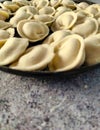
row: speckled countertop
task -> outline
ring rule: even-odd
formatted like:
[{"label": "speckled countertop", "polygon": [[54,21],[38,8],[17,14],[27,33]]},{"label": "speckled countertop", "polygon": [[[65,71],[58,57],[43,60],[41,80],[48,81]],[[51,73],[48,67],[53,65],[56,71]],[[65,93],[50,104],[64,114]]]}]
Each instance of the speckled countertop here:
[{"label": "speckled countertop", "polygon": [[100,67],[97,68],[92,70],[84,73],[76,75],[71,78],[66,77],[58,78],[41,78],[43,77],[35,78],[30,78],[12,75],[0,71],[0,130],[100,130]]}]

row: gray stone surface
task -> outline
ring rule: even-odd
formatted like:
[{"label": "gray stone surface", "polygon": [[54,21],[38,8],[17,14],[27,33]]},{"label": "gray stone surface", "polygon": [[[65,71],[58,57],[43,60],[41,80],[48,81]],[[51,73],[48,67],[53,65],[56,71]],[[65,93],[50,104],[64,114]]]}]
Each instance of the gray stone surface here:
[{"label": "gray stone surface", "polygon": [[0,71],[0,130],[100,130],[100,67],[97,68],[92,70],[84,73],[76,75],[70,78],[66,77],[58,78],[51,78],[53,77],[45,78],[40,77],[34,78],[30,78],[19,76],[8,74]]}]

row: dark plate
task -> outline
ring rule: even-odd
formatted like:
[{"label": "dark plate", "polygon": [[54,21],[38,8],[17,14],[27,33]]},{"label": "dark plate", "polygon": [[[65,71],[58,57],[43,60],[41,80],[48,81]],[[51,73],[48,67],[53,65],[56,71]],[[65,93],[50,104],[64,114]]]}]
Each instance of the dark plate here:
[{"label": "dark plate", "polygon": [[[5,66],[0,66],[0,70],[5,72],[17,75],[30,77],[34,76],[32,77],[37,76],[46,76],[44,77],[49,76],[66,76],[70,77],[70,76],[85,72],[86,71],[92,70],[92,69],[100,67],[100,62],[99,64],[88,66],[83,66],[77,69],[70,70],[70,71],[56,72],[42,71],[35,71],[33,72],[23,71],[11,69],[9,67]],[[84,1],[88,2],[89,4],[93,4],[93,2],[86,0],[83,1],[86,2]],[[79,3],[80,2],[83,0],[75,0],[75,2]],[[0,0],[3,1],[5,0]]]},{"label": "dark plate", "polygon": [[93,70],[91,69],[99,68],[100,66],[100,62],[99,64],[88,66],[83,66],[77,69],[70,70],[70,71],[56,72],[42,71],[35,71],[33,72],[23,71],[11,69],[5,66],[0,66],[0,70],[4,71],[5,72],[18,75],[30,77],[34,76],[38,77],[36,76],[70,76],[85,72],[86,71]]}]

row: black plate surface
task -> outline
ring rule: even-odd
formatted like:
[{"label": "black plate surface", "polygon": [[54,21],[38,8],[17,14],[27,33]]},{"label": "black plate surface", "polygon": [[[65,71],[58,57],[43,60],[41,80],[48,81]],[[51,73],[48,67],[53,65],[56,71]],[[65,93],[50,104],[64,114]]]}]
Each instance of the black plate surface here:
[{"label": "black plate surface", "polygon": [[[5,66],[0,66],[0,70],[5,72],[17,75],[25,76],[29,77],[36,76],[71,76],[77,74],[82,73],[86,71],[92,70],[92,69],[100,67],[100,62],[99,64],[88,66],[83,66],[77,69],[70,70],[70,71],[56,72],[42,71],[35,71],[33,72],[23,71],[11,69],[9,67]],[[85,1],[88,2],[89,4],[93,4],[93,2],[86,0],[84,0],[85,3]],[[82,2],[82,0],[75,0],[75,2],[79,2],[77,3]],[[0,0],[3,1],[5,0]]]},{"label": "black plate surface", "polygon": [[33,72],[23,71],[11,69],[5,66],[0,66],[0,70],[4,71],[5,72],[18,75],[30,77],[34,76],[38,77],[36,76],[65,76],[63,75],[67,76],[71,76],[77,74],[82,73],[86,71],[93,70],[91,69],[98,68],[99,67],[100,69],[100,62],[99,64],[88,66],[84,66],[77,69],[70,70],[70,71],[56,72],[42,71],[35,71]]}]

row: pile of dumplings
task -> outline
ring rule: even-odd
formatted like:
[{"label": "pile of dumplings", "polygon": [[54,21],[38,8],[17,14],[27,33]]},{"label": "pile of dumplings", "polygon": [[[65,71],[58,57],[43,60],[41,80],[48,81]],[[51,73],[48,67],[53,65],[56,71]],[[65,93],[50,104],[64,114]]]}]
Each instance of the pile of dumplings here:
[{"label": "pile of dumplings", "polygon": [[88,3],[84,2],[76,3],[72,0],[29,0],[31,1],[25,0],[14,0],[10,1],[5,1],[0,4],[0,66],[7,66],[13,69],[25,71],[34,71],[45,70],[53,72],[64,71],[68,71],[73,69],[78,68],[84,65],[88,66],[93,65],[100,63],[100,4],[93,4],[89,5]]}]

